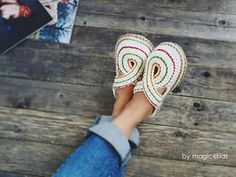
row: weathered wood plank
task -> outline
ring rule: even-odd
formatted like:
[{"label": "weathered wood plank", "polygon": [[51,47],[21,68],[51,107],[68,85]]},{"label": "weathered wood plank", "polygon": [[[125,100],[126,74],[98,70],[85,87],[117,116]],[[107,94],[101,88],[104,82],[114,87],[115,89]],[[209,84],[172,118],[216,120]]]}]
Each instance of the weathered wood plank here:
[{"label": "weathered wood plank", "polygon": [[[105,5],[108,3],[112,3],[120,5],[138,5],[142,6],[161,7],[165,8],[178,9],[189,11],[208,11],[213,12],[235,14],[235,11],[236,5],[234,0],[201,0],[201,4],[197,1],[187,0],[154,0],[156,1],[150,0],[101,0],[96,0],[97,3],[100,3]],[[90,0],[86,1],[82,1],[79,6],[83,6],[86,5],[92,1]]]},{"label": "weathered wood plank", "polygon": [[[16,79],[0,78],[0,105],[3,106],[18,108],[42,110],[43,111],[64,113],[81,115],[92,116],[99,114],[109,114],[111,113],[114,100],[112,93],[109,87],[94,87],[78,85],[74,85],[55,83],[44,82],[28,80]],[[236,103],[201,99],[186,97],[181,98],[181,97],[169,95],[163,105],[163,112],[159,113],[159,117],[167,120],[163,122],[165,125],[184,126],[192,128],[195,127],[199,127],[203,129],[209,129],[217,131],[218,129],[231,132],[235,132],[235,127],[236,107]],[[224,124],[224,128],[220,128],[222,124]],[[164,117],[171,117],[167,119]],[[158,121],[164,121],[159,119]]]},{"label": "weathered wood plank", "polygon": [[73,152],[74,148],[68,148],[61,146],[50,145],[46,144],[29,142],[12,140],[1,139],[0,148],[1,146],[0,157],[1,161],[0,162],[0,170],[7,171],[36,175],[43,176],[48,176],[58,167],[61,162]]},{"label": "weathered wood plank", "polygon": [[83,140],[86,134],[88,128],[95,120],[95,116],[81,116],[50,113],[47,113],[39,111],[35,111],[19,109],[15,110],[11,108],[5,108],[1,107],[0,116],[0,137],[8,139],[15,139],[40,142],[42,143],[63,145],[78,146]]},{"label": "weathered wood plank", "polygon": [[[0,162],[0,170],[4,170],[35,175],[41,175],[46,177],[51,175],[54,171],[74,150],[74,148],[67,147],[63,146],[58,146],[46,144],[31,142],[26,142],[11,140],[0,139],[0,144],[1,150],[0,155],[2,160]],[[137,177],[149,176],[164,177],[169,176],[182,177],[186,177],[190,174],[197,177],[212,177],[217,175],[217,177],[234,177],[236,173],[236,169],[231,167],[205,164],[198,163],[189,161],[187,162],[172,160],[166,160],[152,157],[138,156],[135,155],[128,168],[127,176],[139,176]],[[183,168],[188,170],[182,170]],[[170,170],[165,170],[168,168]]]},{"label": "weathered wood plank", "polygon": [[[177,22],[196,24],[210,26],[219,26],[235,28],[236,26],[235,17],[236,19],[236,14],[218,13],[210,10],[204,11],[190,11],[190,9],[181,9],[173,7],[166,7],[158,1],[140,1],[140,3],[130,4],[127,2],[114,3],[114,1],[109,1],[102,3],[96,1],[90,0],[86,0],[88,1],[81,2],[78,13],[78,17],[81,13],[88,14],[96,14],[101,15],[101,14],[109,16],[122,16],[128,18],[134,18],[139,19],[143,21],[151,19],[158,20],[176,21]],[[235,6],[235,1],[234,4]]]},{"label": "weathered wood plank", "polygon": [[[0,60],[0,76],[21,78],[37,80],[68,83],[88,85],[95,86],[107,86],[111,85],[115,75],[114,70],[115,70],[114,61],[112,58],[108,58],[94,55],[84,55],[80,54],[78,55],[70,54],[58,51],[42,50],[37,50],[37,51],[30,49],[25,49],[25,55],[20,56],[25,58],[19,58],[18,56],[22,49],[21,49],[12,56],[7,57]],[[34,57],[29,57],[31,52],[34,53]]]},{"label": "weathered wood plank", "polygon": [[214,166],[204,165],[196,163],[179,161],[171,160],[166,160],[158,158],[148,157],[138,156],[134,156],[129,165],[128,164],[127,176],[138,177],[191,177],[225,177],[233,177],[236,175],[236,171],[235,168],[229,167],[224,166],[224,168],[221,168],[221,166]]},{"label": "weathered wood plank", "polygon": [[143,32],[173,35],[178,36],[196,37],[198,38],[218,40],[231,41],[236,41],[236,38],[232,37],[235,32],[235,26],[234,22],[236,17],[235,15],[220,14],[216,14],[207,12],[200,12],[196,11],[192,12],[182,10],[161,8],[158,6],[153,6],[153,3],[138,4],[118,4],[106,2],[105,5],[102,3],[97,3],[94,1],[88,1],[86,5],[80,7],[76,24],[80,26],[84,26],[87,25],[92,27],[107,28],[128,30],[138,32],[142,31]]},{"label": "weathered wood plank", "polygon": [[232,159],[236,159],[236,139],[234,134],[229,134],[213,132],[194,130],[173,127],[152,125],[141,124],[140,128],[141,136],[141,144],[140,148],[135,152],[141,155],[145,155],[162,158],[183,160],[182,154],[193,155],[193,156],[198,155],[203,156],[201,155],[216,154],[225,154],[227,157],[227,159],[203,159],[193,158],[189,161],[196,161],[206,163],[227,165],[232,166],[236,166],[236,161]]},{"label": "weathered wood plank", "polygon": [[109,111],[109,113],[111,112],[114,100],[110,87],[95,87],[79,85],[75,85],[59,83],[45,82],[29,80],[18,79],[8,78],[0,78],[0,105],[18,108],[25,108],[34,109],[52,112],[57,112],[73,114],[93,115],[105,113]]},{"label": "weathered wood plank", "polygon": [[[71,121],[79,119],[93,119],[98,114],[111,114],[113,99],[111,98],[103,108],[98,109],[96,108],[100,99],[97,99],[93,92],[93,99],[84,97],[88,101],[78,105],[65,107],[65,105],[58,99],[53,99],[54,97],[58,97],[58,92],[51,94],[54,95],[44,100],[42,96],[34,98],[30,99],[30,95],[23,95],[24,92],[30,92],[24,90],[22,94],[20,91],[20,94],[9,102],[4,103],[5,106],[23,108],[16,111],[15,109],[1,107],[0,112],[2,130],[8,130],[2,132],[2,136],[7,138],[8,136],[13,138],[19,134],[13,134],[19,130],[21,136],[28,136],[28,134],[24,134],[25,125],[21,125],[22,121],[18,122],[15,117],[21,117],[22,120],[30,121],[32,117],[43,117],[43,123],[32,120],[34,126],[44,124],[44,121],[50,121],[45,125],[51,125],[50,122],[57,118],[58,114],[49,114],[41,112],[35,112],[28,109],[41,109],[45,111],[64,113],[69,113],[58,117],[63,120],[62,125],[67,125],[66,121]],[[157,116],[152,118],[147,121],[148,123],[171,126],[194,129],[224,132],[232,133],[236,133],[236,124],[235,120],[236,114],[236,103],[227,102],[201,99],[186,97],[168,96],[162,107],[162,111]],[[80,93],[78,96],[72,95],[73,99],[78,100],[77,102],[83,101],[79,97]],[[79,93],[81,90],[89,90],[89,88],[84,86],[85,87],[77,87]],[[67,98],[71,96],[66,94],[63,90],[63,97]],[[71,117],[68,114],[77,114],[82,116]],[[56,121],[53,125],[58,123],[58,127],[61,122]],[[34,130],[32,130],[30,135],[34,135]],[[49,95],[49,93],[45,93],[42,95]],[[38,94],[38,89],[34,91]],[[77,132],[77,128],[72,130]],[[37,128],[40,129],[41,125]],[[81,125],[84,125],[82,121]],[[49,130],[52,130],[52,126]],[[53,132],[57,132],[55,129]],[[33,137],[37,137],[37,133],[36,135]],[[103,99],[106,100],[105,96]]]},{"label": "weathered wood plank", "polygon": [[[236,104],[231,102],[210,100],[192,97],[198,97],[221,100],[236,101],[235,93],[236,59],[236,43],[211,40],[193,39],[192,37],[226,40],[234,40],[235,26],[235,3],[231,0],[221,1],[206,0],[202,3],[188,0],[182,1],[169,0],[145,1],[136,0],[130,1],[109,1],[106,6],[95,4],[89,7],[93,3],[89,1],[82,1],[77,22],[80,26],[75,28],[71,45],[55,44],[28,41],[8,54],[0,57],[0,86],[0,105],[24,109],[16,109],[0,107],[0,154],[0,170],[10,172],[0,172],[0,176],[19,177],[36,175],[49,176],[56,168],[83,140],[87,128],[94,120],[93,116],[97,114],[110,114],[114,100],[110,88],[114,74],[113,51],[115,42],[119,35],[130,31],[143,32],[155,43],[170,40],[181,44],[187,52],[190,65],[185,81],[174,94],[168,97],[164,104],[162,112],[139,127],[141,131],[142,143],[128,169],[127,176],[144,177],[142,176],[209,177],[232,177],[236,176],[236,150],[236,141],[235,137],[236,129]],[[183,161],[181,153],[190,154],[227,153],[230,159],[224,160],[199,160]],[[9,77],[31,79],[27,81],[20,79],[8,79],[3,77]],[[158,10],[153,13],[147,9],[151,6]],[[119,25],[128,23],[132,26],[121,28]],[[33,109],[58,113],[50,113],[28,110]],[[49,82],[31,81],[35,79]],[[181,97],[173,95],[183,95],[191,97]],[[136,7],[137,12],[133,11],[131,7]],[[184,37],[175,37],[171,35],[179,35]],[[218,36],[224,32],[228,34]],[[157,34],[171,34],[169,35],[157,35]],[[86,11],[93,9],[93,12]],[[145,2],[147,6],[143,7]],[[93,17],[97,19],[89,19]],[[132,27],[136,27],[135,31]]]},{"label": "weathered wood plank", "polygon": [[41,176],[37,176],[33,175],[34,176],[30,175],[24,174],[19,173],[9,172],[0,171],[0,177],[39,177]]},{"label": "weathered wood plank", "polygon": [[217,40],[230,41],[235,42],[236,40],[234,36],[236,29],[234,28],[230,28],[214,26],[207,26],[204,24],[197,24],[189,23],[187,24],[183,22],[177,22],[172,20],[168,21],[166,19],[160,20],[146,19],[143,23],[143,21],[139,19],[114,16],[108,16],[107,14],[103,15],[93,14],[85,14],[81,12],[77,19],[76,24],[80,26],[85,26],[89,25],[90,27],[105,28],[105,27],[113,29],[119,29],[128,30],[134,32],[139,32],[155,34],[161,34],[177,36],[188,37],[195,37],[203,39]]},{"label": "weathered wood plank", "polygon": [[[1,60],[17,60],[14,62],[23,62],[29,58],[36,58],[38,57],[34,56],[39,54],[38,58],[45,55],[43,51],[37,51],[40,49],[48,49],[51,51],[60,51],[66,54],[60,54],[68,60],[77,56],[82,53],[88,55],[93,55],[89,58],[93,59],[94,55],[114,57],[114,48],[117,38],[121,35],[125,33],[129,33],[132,31],[117,30],[105,29],[86,27],[75,27],[73,35],[71,44],[69,45],[54,43],[49,43],[34,41],[29,40],[24,42],[21,45],[4,56],[0,56]],[[192,38],[175,37],[166,35],[152,34],[144,33],[145,36],[152,41],[155,46],[161,42],[168,41],[176,42],[182,46],[187,55],[189,64],[194,65],[209,66],[211,67],[236,69],[236,49],[236,43],[225,42],[221,41],[207,40]],[[58,55],[50,52],[52,55],[47,55],[48,58],[54,58],[54,61]],[[29,50],[29,48],[37,49],[37,50],[35,51]],[[67,54],[70,56],[65,56]]]},{"label": "weathered wood plank", "polygon": [[[17,56],[19,51],[13,56],[0,59],[0,76],[22,78],[36,80],[59,82],[77,84],[100,87],[111,87],[115,74],[114,60],[112,58],[108,57],[93,55],[84,55],[82,54],[76,55],[58,52],[54,52],[47,50],[38,50],[37,52],[28,49],[24,58],[25,59],[19,60]],[[211,67],[197,66],[189,64],[186,76],[177,94],[181,95],[199,97],[219,100],[236,101],[236,82],[235,78],[236,74],[236,69],[213,68]],[[31,58],[27,57],[27,53],[31,53],[35,52],[35,56]],[[8,86],[2,86],[3,88]]]},{"label": "weathered wood plank", "polygon": [[[145,155],[162,158],[175,159],[182,160],[182,153],[187,154],[213,154],[218,153],[223,154],[227,154],[228,158],[222,160],[218,159],[214,160],[191,159],[190,161],[195,161],[213,164],[218,164],[236,166],[236,141],[235,134],[216,131],[206,131],[196,130],[165,125],[159,125],[148,122],[140,125],[139,127],[141,134],[141,147],[135,152],[136,154]],[[63,115],[44,113],[34,111],[18,110],[13,114],[13,110],[7,109],[4,114],[4,108],[0,113],[0,137],[7,139],[17,139],[37,142],[51,144],[64,145],[68,145],[76,147],[82,142],[86,133],[86,129],[91,125],[95,118],[69,115]],[[235,129],[236,122],[232,122]]]},{"label": "weathered wood plank", "polygon": [[203,130],[216,131],[221,131],[235,133],[236,119],[236,103],[218,101],[202,99],[186,97],[169,96],[163,104],[162,111],[157,114],[155,118],[152,118],[147,121],[149,123],[155,124],[172,126],[186,128]]}]

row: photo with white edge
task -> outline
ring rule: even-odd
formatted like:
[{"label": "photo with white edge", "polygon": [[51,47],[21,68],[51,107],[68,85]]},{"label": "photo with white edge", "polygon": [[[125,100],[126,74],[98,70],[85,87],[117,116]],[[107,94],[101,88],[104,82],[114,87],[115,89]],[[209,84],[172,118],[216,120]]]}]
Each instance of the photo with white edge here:
[{"label": "photo with white edge", "polygon": [[41,3],[45,8],[51,16],[53,19],[52,21],[48,23],[48,25],[35,33],[30,37],[32,39],[51,42],[68,43],[66,44],[70,43],[72,33],[78,7],[79,1],[80,0],[40,0]]}]

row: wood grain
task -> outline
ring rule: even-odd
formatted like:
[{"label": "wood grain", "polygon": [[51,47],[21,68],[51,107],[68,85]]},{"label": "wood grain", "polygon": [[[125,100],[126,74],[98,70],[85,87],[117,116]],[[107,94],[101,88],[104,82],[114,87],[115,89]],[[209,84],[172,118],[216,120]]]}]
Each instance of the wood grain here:
[{"label": "wood grain", "polygon": [[[99,3],[105,5],[108,3],[111,3],[119,5],[133,5],[146,6],[150,7],[150,9],[154,9],[158,7],[166,8],[177,9],[188,11],[197,11],[208,12],[212,13],[213,12],[217,12],[227,14],[235,14],[235,8],[236,8],[234,0],[201,0],[200,4],[199,1],[186,0],[154,0],[156,1],[150,0],[144,0],[146,1],[140,0],[97,0],[94,2]],[[81,2],[80,6],[82,6],[90,3],[91,5],[92,0],[87,0],[89,1],[85,1]]]},{"label": "wood grain", "polygon": [[[153,124],[149,122],[140,125],[139,128],[141,136],[141,144],[139,149],[135,151],[135,154],[143,155],[167,159],[173,159],[182,160],[182,153],[187,154],[198,154],[202,155],[209,154],[227,154],[228,158],[221,160],[220,159],[214,160],[191,159],[191,161],[197,161],[203,163],[228,165],[231,166],[236,166],[236,143],[235,134],[216,131],[211,131],[207,130],[203,131],[180,127]],[[16,139],[24,141],[30,141],[51,144],[76,147],[83,142],[86,133],[86,129],[94,122],[94,118],[90,117],[77,116],[73,115],[64,115],[23,110],[17,110],[9,109],[7,110],[3,109],[0,113],[1,123],[0,130],[0,137],[7,139]],[[235,129],[235,121],[234,124]]]},{"label": "wood grain", "polygon": [[[71,44],[49,43],[29,40],[25,41],[8,53],[0,56],[0,177],[49,177],[62,162],[83,142],[87,129],[93,122],[97,114],[110,114],[114,100],[111,90],[111,85],[115,74],[114,57],[114,48],[117,38],[121,35],[127,33],[136,33],[144,35],[156,45],[161,42],[168,41],[176,42],[182,46],[187,55],[189,65],[186,76],[182,84],[167,97],[160,113],[144,122],[138,127],[141,135],[141,146],[134,152],[134,156],[129,165],[126,177],[190,177],[236,177],[236,71],[236,12],[235,14],[236,4],[234,0],[204,0],[200,1],[184,0],[95,0],[81,1],[73,34]],[[195,154],[202,155],[215,153],[228,154],[228,160],[207,160],[192,158],[188,160],[182,158],[182,154],[191,155]]]},{"label": "wood grain", "polygon": [[102,87],[98,88],[89,86],[65,84],[61,83],[56,83],[37,81],[19,79],[7,78],[3,78],[0,82],[0,104],[3,106],[13,107],[18,108],[33,109],[52,112],[66,113],[73,114],[94,115],[101,113],[111,112],[114,100],[110,88],[106,87]]},{"label": "wood grain", "polygon": [[[9,107],[27,109],[32,109],[50,112],[66,113],[70,114],[88,116],[94,116],[98,114],[110,114],[112,110],[114,99],[110,87],[94,87],[88,86],[46,82],[8,78],[0,78],[1,83],[0,90],[0,105]],[[166,125],[171,125],[186,126],[191,128],[210,129],[215,131],[220,130],[232,132],[235,132],[235,127],[236,107],[235,103],[223,101],[208,100],[197,98],[175,96],[173,95],[168,96],[162,108],[163,111],[158,115],[158,119]],[[169,116],[169,120],[165,118]],[[155,122],[156,119],[152,120]]]},{"label": "wood grain", "polygon": [[[9,56],[4,56],[0,61],[0,76],[26,79],[65,83],[70,84],[78,84],[99,87],[111,87],[115,74],[114,58],[108,57],[101,55],[90,55],[78,53],[79,54],[74,54],[46,49],[36,51],[33,49],[26,49],[22,55],[20,55],[21,49],[17,49]],[[236,69],[212,67],[209,62],[209,66],[203,66],[204,62],[201,58],[199,60],[201,65],[192,64],[191,58],[190,60],[186,76],[183,83],[178,90],[178,93],[173,93],[180,95],[189,96],[219,100],[236,101],[236,82],[235,78],[236,74]],[[220,65],[223,59],[217,61],[212,59],[214,64]],[[233,68],[235,62],[227,61],[227,65],[231,64]]]},{"label": "wood grain", "polygon": [[[178,36],[195,37],[199,38],[216,40],[233,41],[235,42],[236,40],[233,36],[235,32],[235,15],[227,14],[216,14],[212,12],[206,11],[193,11],[189,12],[188,10],[172,8],[164,8],[160,7],[158,1],[156,5],[152,2],[146,2],[145,4],[133,3],[132,4],[126,3],[116,3],[106,2],[105,5],[102,3],[98,3],[94,1],[86,1],[86,3],[82,3],[79,10],[76,24],[80,26],[89,26],[103,28],[120,29],[133,31],[137,32],[146,32],[156,34],[166,34]],[[222,6],[223,4],[221,0]]]},{"label": "wood grain", "polygon": [[41,176],[29,175],[20,173],[8,172],[0,171],[0,177],[43,177]]},{"label": "wood grain", "polygon": [[[10,140],[0,139],[0,146],[4,153],[0,152],[1,159],[0,164],[0,170],[13,171],[20,173],[27,174],[49,177],[56,169],[76,148],[41,143],[31,142],[26,142],[14,140]],[[165,176],[186,177],[190,174],[195,177],[215,177],[217,174],[217,177],[234,177],[236,173],[235,168],[223,166],[216,165],[202,164],[188,161],[188,162],[155,158],[153,157],[141,156],[134,155],[134,157],[130,163],[128,167],[127,176],[130,177],[139,176],[137,177],[149,176],[154,177]]]},{"label": "wood grain", "polygon": [[[236,105],[235,103],[202,99],[186,97],[172,96],[168,96],[162,107],[162,111],[146,122],[154,124],[180,127],[192,129],[215,131],[223,132],[236,133],[235,129],[236,125],[235,119],[236,115]],[[36,89],[29,91],[29,89],[23,90],[17,95],[12,93],[11,97],[5,99],[5,103],[2,95],[1,100],[2,105],[10,107],[19,108],[22,113],[15,112],[14,109],[1,107],[2,128],[9,127],[8,121],[16,121],[15,117],[24,116],[30,117],[37,113],[30,113],[32,109],[40,110],[49,112],[68,113],[63,117],[70,117],[70,114],[77,115],[82,118],[84,117],[93,119],[98,114],[110,114],[111,112],[113,100],[108,98],[107,101],[107,105],[100,106],[98,110],[97,105],[100,105],[100,99],[93,95],[91,97],[85,98],[86,102],[81,100],[81,96],[78,94],[74,94],[60,90],[60,92],[51,90],[45,88],[44,92],[39,96],[36,94],[41,92]],[[39,112],[49,124],[52,118],[57,116],[57,114],[48,115],[45,113]],[[73,102],[68,107],[64,104],[72,101],[68,100],[71,97],[79,100]],[[79,92],[82,88],[89,91],[89,87],[82,86],[84,87],[77,87]],[[10,130],[14,131],[14,127],[10,126]],[[41,122],[35,122],[36,125]],[[103,96],[104,101],[107,99]],[[64,95],[61,99],[60,95]],[[48,97],[47,95],[52,95]],[[29,94],[22,94],[27,93]]]},{"label": "wood grain", "polygon": [[[115,68],[114,64],[113,53],[115,42],[122,31],[117,31],[109,30],[105,31],[93,28],[83,28],[79,31],[77,31],[78,35],[74,33],[75,42],[70,46],[57,44],[53,45],[49,43],[44,43],[36,42],[34,48],[29,49],[28,46],[33,46],[33,42],[27,42],[21,47],[14,50],[13,52],[1,57],[0,64],[0,76],[15,77],[46,81],[88,85],[93,86],[111,86],[115,74],[114,72]],[[171,39],[175,42],[180,42],[187,54],[189,66],[186,78],[181,87],[182,92],[179,95],[191,96],[205,98],[221,100],[235,101],[235,78],[236,64],[234,59],[236,56],[234,43],[219,42],[213,41],[176,38],[170,38],[169,36],[147,35],[153,41],[165,41]],[[77,42],[83,43],[83,45],[78,45]],[[34,50],[37,48],[43,48],[40,50]]]},{"label": "wood grain", "polygon": [[[70,45],[50,43],[47,43],[29,40],[25,42],[11,52],[4,56],[0,56],[1,59],[15,60],[14,59],[16,55],[20,58],[15,62],[19,61],[23,62],[27,57],[29,58],[34,57],[42,52],[44,51],[37,49],[47,49],[51,51],[58,52],[60,51],[67,60],[71,60],[66,55],[71,55],[72,58],[82,53],[92,57],[97,56],[114,57],[114,48],[116,41],[120,35],[127,33],[132,33],[132,31],[118,30],[102,28],[84,27],[75,27],[73,35],[73,39]],[[231,42],[197,39],[196,38],[176,37],[168,35],[153,34],[138,32],[143,34],[149,39],[150,39],[155,46],[162,42],[169,41],[175,42],[181,45],[186,53],[188,58],[188,63],[192,65],[210,66],[211,67],[236,69],[236,54],[235,50],[236,48],[236,44]],[[54,52],[51,57],[49,56],[47,57],[51,58],[55,55],[54,60],[57,56]],[[28,51],[30,47],[38,50],[33,50]],[[19,56],[19,50],[22,53]]]},{"label": "wood grain", "polygon": [[223,166],[225,167],[222,168],[222,166],[208,165],[191,162],[186,162],[175,160],[168,160],[150,157],[143,156],[139,156],[135,155],[128,166],[127,175],[127,176],[134,177],[173,177],[191,177],[189,176],[196,177],[234,177],[236,174],[235,168]]}]

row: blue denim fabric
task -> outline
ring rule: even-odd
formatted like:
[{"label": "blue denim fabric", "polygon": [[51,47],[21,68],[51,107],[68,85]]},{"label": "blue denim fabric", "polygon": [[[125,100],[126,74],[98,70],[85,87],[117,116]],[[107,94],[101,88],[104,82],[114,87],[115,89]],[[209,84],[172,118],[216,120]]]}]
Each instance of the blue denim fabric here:
[{"label": "blue denim fabric", "polygon": [[[133,148],[131,149],[133,149],[139,146],[139,132],[137,128],[135,128],[132,133],[130,138],[129,139],[130,146]],[[110,115],[98,115],[95,122],[91,127],[95,126],[94,125],[103,123],[107,122],[111,122],[115,117],[114,117]],[[89,136],[90,131],[89,129],[88,134]]]},{"label": "blue denim fabric", "polygon": [[139,134],[137,130],[134,131],[129,141],[119,129],[109,122],[114,118],[111,116],[98,116],[95,123],[91,128],[90,126],[88,136],[85,141],[58,169],[52,177],[124,177],[127,163],[131,156],[132,144],[137,145],[139,141]]},{"label": "blue denim fabric", "polygon": [[59,168],[52,177],[123,177],[125,172],[126,165],[124,166],[120,166],[120,156],[112,146],[105,140],[96,134],[91,134],[88,138]]}]

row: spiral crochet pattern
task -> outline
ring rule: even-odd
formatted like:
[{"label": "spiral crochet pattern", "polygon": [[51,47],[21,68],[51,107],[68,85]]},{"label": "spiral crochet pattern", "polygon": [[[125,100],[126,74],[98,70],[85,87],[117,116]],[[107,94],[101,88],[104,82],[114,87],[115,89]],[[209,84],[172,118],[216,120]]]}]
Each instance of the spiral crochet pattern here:
[{"label": "spiral crochet pattern", "polygon": [[[117,42],[115,50],[116,73],[116,76],[113,85],[113,89],[120,88],[133,84],[134,84],[143,72],[146,61],[146,60],[153,49],[153,45],[152,44],[148,39],[143,36],[134,34],[127,34],[120,37]],[[120,73],[119,75],[117,74]]]},{"label": "spiral crochet pattern", "polygon": [[[168,42],[159,44],[150,55],[147,60],[144,73],[143,84],[144,93],[150,102],[156,109],[160,109],[160,107],[163,101],[164,97],[178,85],[182,79],[186,70],[187,65],[187,61],[186,56],[184,52],[180,46],[174,43]],[[160,94],[160,89],[164,90],[164,93]]]}]

